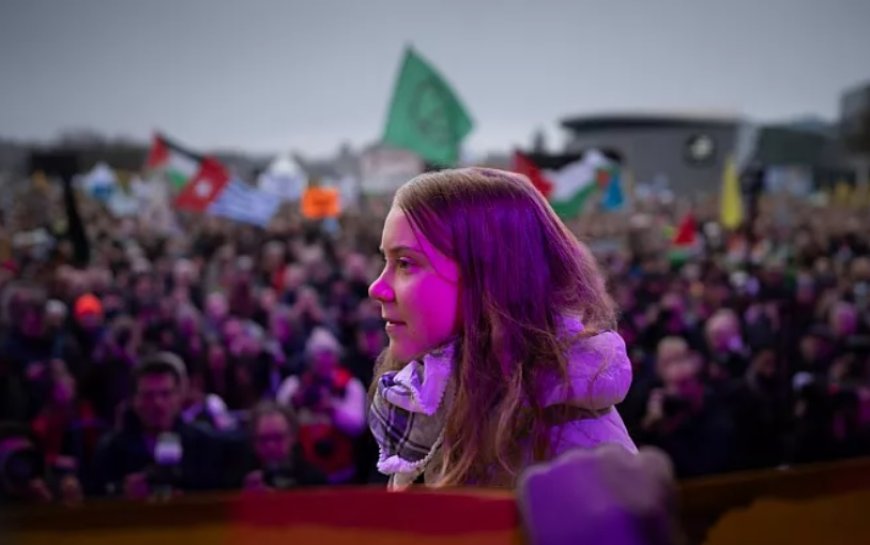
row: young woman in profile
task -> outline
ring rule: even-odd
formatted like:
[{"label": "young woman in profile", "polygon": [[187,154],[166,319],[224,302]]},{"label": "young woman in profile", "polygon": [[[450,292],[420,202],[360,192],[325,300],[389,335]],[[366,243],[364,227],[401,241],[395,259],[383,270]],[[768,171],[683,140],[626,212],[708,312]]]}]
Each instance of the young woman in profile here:
[{"label": "young woman in profile", "polygon": [[615,331],[615,308],[592,254],[565,227],[539,192],[521,175],[497,170],[473,168],[426,173],[412,179],[398,190],[384,225],[381,248],[386,260],[382,274],[370,285],[370,296],[380,303],[390,342],[377,364],[368,421],[380,448],[378,470],[390,476],[390,489],[401,489],[417,481],[433,486],[514,486],[521,471],[533,462],[547,460],[571,448],[590,448],[602,443],[616,443],[632,452],[637,452],[614,405],[625,397],[631,380],[631,367],[622,338]]}]

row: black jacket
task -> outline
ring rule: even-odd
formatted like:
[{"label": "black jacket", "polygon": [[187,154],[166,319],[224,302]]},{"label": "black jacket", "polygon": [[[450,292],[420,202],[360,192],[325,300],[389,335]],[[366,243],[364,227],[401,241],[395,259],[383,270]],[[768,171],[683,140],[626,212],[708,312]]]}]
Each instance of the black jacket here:
[{"label": "black jacket", "polygon": [[[182,460],[176,488],[186,491],[229,489],[238,481],[243,449],[241,440],[216,435],[198,424],[187,424],[178,419],[173,430],[179,436],[182,448]],[[148,450],[141,422],[132,412],[128,410],[122,429],[111,433],[103,438],[96,452],[94,464],[94,481],[89,487],[91,493],[99,495],[122,494],[124,477],[132,473],[152,471],[155,467],[153,453]]]}]

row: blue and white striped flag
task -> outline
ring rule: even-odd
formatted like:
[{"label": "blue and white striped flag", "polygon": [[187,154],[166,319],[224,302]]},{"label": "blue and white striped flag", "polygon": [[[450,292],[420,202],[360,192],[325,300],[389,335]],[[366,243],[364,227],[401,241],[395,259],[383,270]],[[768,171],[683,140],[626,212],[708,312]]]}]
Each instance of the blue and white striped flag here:
[{"label": "blue and white striped flag", "polygon": [[265,227],[281,205],[280,199],[256,188],[250,186],[235,177],[227,185],[218,197],[208,208],[208,213],[240,222]]}]

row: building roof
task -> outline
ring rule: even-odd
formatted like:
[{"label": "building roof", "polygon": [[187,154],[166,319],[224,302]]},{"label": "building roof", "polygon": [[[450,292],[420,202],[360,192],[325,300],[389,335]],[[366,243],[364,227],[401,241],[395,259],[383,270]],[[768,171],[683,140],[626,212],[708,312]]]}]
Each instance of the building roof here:
[{"label": "building roof", "polygon": [[613,113],[601,113],[564,118],[561,122],[562,127],[574,131],[584,131],[610,129],[667,128],[710,126],[713,125],[732,126],[742,121],[739,115],[708,112],[615,112]]}]

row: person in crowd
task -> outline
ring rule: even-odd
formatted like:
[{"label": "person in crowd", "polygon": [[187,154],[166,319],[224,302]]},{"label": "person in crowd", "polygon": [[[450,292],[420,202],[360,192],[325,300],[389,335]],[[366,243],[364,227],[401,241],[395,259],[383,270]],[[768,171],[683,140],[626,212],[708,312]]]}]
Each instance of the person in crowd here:
[{"label": "person in crowd", "polygon": [[735,312],[730,309],[720,309],[713,314],[707,322],[705,330],[707,345],[708,360],[710,364],[708,371],[711,380],[718,385],[727,386],[732,379],[742,377],[749,365],[748,352],[744,343],[740,329],[740,323]]},{"label": "person in crowd", "polygon": [[357,476],[354,455],[355,439],[361,435],[365,428],[365,410],[366,398],[365,389],[360,380],[352,375],[341,363],[341,347],[334,335],[324,328],[316,328],[306,343],[307,370],[300,375],[287,377],[277,393],[277,401],[283,405],[293,407],[299,416],[300,427],[299,434],[300,445],[304,459],[324,473],[331,483],[351,482]]},{"label": "person in crowd", "polygon": [[662,369],[662,387],[651,392],[648,401],[647,411],[643,418],[637,438],[640,442],[661,448],[672,458],[679,477],[691,477],[724,471],[730,467],[733,444],[733,423],[720,397],[714,394],[705,386],[702,376],[703,363],[699,354],[691,353],[670,363]]},{"label": "person in crowd", "polygon": [[133,376],[134,384],[130,410],[126,414],[120,429],[106,436],[97,450],[94,465],[96,492],[139,500],[146,499],[160,489],[170,488],[174,491],[204,490],[225,488],[231,485],[232,463],[223,456],[228,451],[217,438],[201,427],[184,423],[179,416],[186,385],[186,375],[182,361],[172,353],[156,353],[145,358],[138,363]]},{"label": "person in crowd", "polygon": [[83,489],[75,471],[75,459],[58,460],[50,466],[46,465],[44,454],[38,447],[37,441],[26,426],[13,422],[0,422],[0,506],[7,504],[45,504],[57,501],[68,505],[80,503],[83,498]]},{"label": "person in crowd", "polygon": [[737,385],[727,403],[730,410],[733,423],[734,439],[733,449],[734,455],[732,467],[736,469],[751,469],[777,466],[784,458],[784,439],[779,431],[786,428],[787,400],[785,396],[787,390],[783,388],[783,373],[778,367],[775,353],[768,349],[759,352],[753,357],[747,372]]},{"label": "person in crowd", "polygon": [[89,483],[91,465],[100,439],[107,428],[106,423],[99,418],[91,403],[79,396],[76,379],[69,371],[64,361],[56,359],[49,362],[49,399],[31,423],[31,430],[44,456],[46,467],[59,471],[68,472],[82,482]]},{"label": "person in crowd", "polygon": [[246,474],[243,483],[243,489],[258,491],[272,489],[286,489],[327,484],[327,478],[321,471],[306,462],[299,450],[299,422],[292,408],[271,402],[262,402],[253,409],[250,419],[250,438],[254,457],[252,466]]}]

